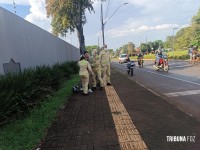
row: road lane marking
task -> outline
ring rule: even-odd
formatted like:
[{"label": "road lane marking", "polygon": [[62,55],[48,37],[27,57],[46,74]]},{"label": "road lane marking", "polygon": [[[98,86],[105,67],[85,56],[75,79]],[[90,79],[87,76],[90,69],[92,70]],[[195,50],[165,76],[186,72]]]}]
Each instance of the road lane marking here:
[{"label": "road lane marking", "polygon": [[[144,88],[148,90],[157,96],[161,97],[161,95],[160,95],[154,91],[149,88],[148,88],[139,82],[134,80],[133,77],[135,76],[130,77],[129,75],[128,77],[129,79],[134,81],[138,84]],[[123,74],[125,74],[125,73],[117,68],[114,69]]]},{"label": "road lane marking", "polygon": [[116,131],[118,136],[119,144],[120,144],[121,150],[146,150],[148,149],[140,134],[133,123],[133,122],[127,111],[116,92],[113,86],[106,86],[105,89],[107,97],[112,114],[113,119],[115,126]]},{"label": "road lane marking", "polygon": [[189,91],[185,91],[179,92],[165,93],[164,95],[168,96],[169,97],[175,97],[182,96],[191,95],[200,94],[200,90],[193,90]]},{"label": "road lane marking", "polygon": [[182,79],[181,79],[167,75],[165,75],[157,73],[151,71],[143,70],[139,70],[142,71],[154,74],[166,77],[171,78],[177,80],[182,81],[196,85],[200,86],[200,84],[198,83],[197,83],[190,81]]},{"label": "road lane marking", "polygon": [[182,65],[180,66],[173,66],[171,67],[170,65],[170,69],[181,68],[187,67],[191,67],[191,65]]},{"label": "road lane marking", "polygon": [[[162,96],[150,89],[144,86],[144,85],[137,81],[133,80],[133,78],[129,77],[128,76],[129,79],[134,81],[138,84],[151,92],[156,95],[165,99],[166,98]],[[193,116],[193,115],[187,112],[183,109],[180,107],[176,107],[179,109],[187,114],[187,115],[192,116]],[[122,69],[114,68],[114,69],[116,70],[123,74],[125,73],[120,70]],[[166,92],[166,94],[167,94],[167,93]]]},{"label": "road lane marking", "polygon": [[189,113],[186,112],[186,114],[192,117],[193,115]]},{"label": "road lane marking", "polygon": [[160,95],[154,91],[149,88],[146,87],[142,84],[137,81],[135,81],[135,82],[144,88],[148,90],[157,96],[161,97],[160,96]]}]

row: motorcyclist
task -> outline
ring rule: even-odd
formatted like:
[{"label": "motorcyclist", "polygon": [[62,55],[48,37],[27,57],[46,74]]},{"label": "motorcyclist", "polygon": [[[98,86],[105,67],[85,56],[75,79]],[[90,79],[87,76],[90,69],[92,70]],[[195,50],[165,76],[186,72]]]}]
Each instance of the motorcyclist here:
[{"label": "motorcyclist", "polygon": [[132,77],[133,75],[133,70],[135,65],[133,60],[131,60],[129,59],[131,58],[127,59],[127,66],[126,67],[128,75],[130,72]]},{"label": "motorcyclist", "polygon": [[137,58],[138,60],[138,65],[140,65],[140,60],[143,59],[143,55],[140,53],[139,53]]},{"label": "motorcyclist", "polygon": [[126,60],[126,62],[130,62],[130,59],[129,55],[127,55]]},{"label": "motorcyclist", "polygon": [[162,53],[159,49],[157,52],[156,50],[156,59],[155,64],[157,67],[161,65],[160,62],[161,57],[162,59]]}]

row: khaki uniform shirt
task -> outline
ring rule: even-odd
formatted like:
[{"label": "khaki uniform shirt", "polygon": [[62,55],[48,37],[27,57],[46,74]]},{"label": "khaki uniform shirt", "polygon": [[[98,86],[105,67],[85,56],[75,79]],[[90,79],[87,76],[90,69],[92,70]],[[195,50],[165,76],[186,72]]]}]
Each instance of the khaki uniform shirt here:
[{"label": "khaki uniform shirt", "polygon": [[110,53],[105,51],[106,50],[102,50],[100,53],[99,57],[101,66],[108,66],[106,65],[110,64],[111,60],[110,55]]},{"label": "khaki uniform shirt", "polygon": [[79,74],[80,75],[89,76],[89,72],[93,73],[90,65],[89,62],[84,59],[78,62],[78,66],[80,67]]},{"label": "khaki uniform shirt", "polygon": [[98,55],[94,55],[93,57],[92,55],[91,61],[90,59],[91,65],[92,67],[96,68],[100,67],[99,55],[98,57]]}]

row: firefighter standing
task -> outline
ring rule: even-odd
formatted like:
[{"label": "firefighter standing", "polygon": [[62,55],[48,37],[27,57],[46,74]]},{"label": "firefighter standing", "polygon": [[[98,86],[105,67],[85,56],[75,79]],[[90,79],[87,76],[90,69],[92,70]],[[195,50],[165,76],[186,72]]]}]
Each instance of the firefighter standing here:
[{"label": "firefighter standing", "polygon": [[83,90],[83,95],[89,95],[88,91],[89,79],[89,71],[93,76],[93,73],[90,65],[88,61],[85,60],[85,56],[83,55],[81,55],[80,61],[78,63],[79,69],[80,67],[79,73],[82,84]]},{"label": "firefighter standing", "polygon": [[102,74],[102,78],[105,80],[106,78],[106,81],[107,85],[111,85],[110,78],[111,73],[110,72],[110,61],[111,63],[110,53],[107,51],[106,51],[104,47],[103,48],[99,55],[100,62]]},{"label": "firefighter standing", "polygon": [[92,90],[95,90],[96,89],[97,81],[97,79],[96,81],[97,78],[100,83],[100,89],[102,90],[104,85],[103,82],[101,75],[101,69],[100,65],[99,56],[97,54],[97,50],[95,49],[94,48],[92,52],[92,56],[91,60],[90,60],[93,73],[94,73],[92,77],[92,83],[93,85]]}]

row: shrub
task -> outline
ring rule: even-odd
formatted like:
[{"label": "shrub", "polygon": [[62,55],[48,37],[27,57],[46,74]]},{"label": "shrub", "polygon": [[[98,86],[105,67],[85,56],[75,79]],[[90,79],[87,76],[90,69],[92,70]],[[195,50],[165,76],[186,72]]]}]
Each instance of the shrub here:
[{"label": "shrub", "polygon": [[8,122],[16,119],[24,115],[30,111],[33,107],[37,106],[41,103],[44,98],[49,97],[56,91],[58,90],[60,86],[63,81],[64,80],[70,77],[78,72],[78,67],[77,62],[65,62],[67,63],[57,64],[51,67],[49,66],[42,66],[34,68],[27,69],[20,73],[16,74],[8,74],[4,76],[0,76],[0,125],[2,125]]},{"label": "shrub", "polygon": [[0,149],[5,150],[32,150],[37,148],[41,140],[45,137],[46,133],[46,129],[50,126],[52,122],[55,118],[58,110],[59,109],[65,104],[66,100],[66,98],[70,96],[72,93],[71,87],[79,82],[79,75],[74,75],[73,78],[63,82],[62,85],[59,90],[55,92],[53,96],[50,98],[46,98],[49,100],[45,100],[41,103],[40,107],[35,108],[24,118],[16,121],[12,123],[0,128]]}]

